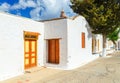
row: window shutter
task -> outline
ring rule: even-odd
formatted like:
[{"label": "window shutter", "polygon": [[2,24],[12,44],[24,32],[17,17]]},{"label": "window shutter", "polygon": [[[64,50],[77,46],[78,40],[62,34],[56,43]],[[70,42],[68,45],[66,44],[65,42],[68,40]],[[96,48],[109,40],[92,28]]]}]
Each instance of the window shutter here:
[{"label": "window shutter", "polygon": [[86,33],[82,32],[82,48],[85,48],[85,34]]}]

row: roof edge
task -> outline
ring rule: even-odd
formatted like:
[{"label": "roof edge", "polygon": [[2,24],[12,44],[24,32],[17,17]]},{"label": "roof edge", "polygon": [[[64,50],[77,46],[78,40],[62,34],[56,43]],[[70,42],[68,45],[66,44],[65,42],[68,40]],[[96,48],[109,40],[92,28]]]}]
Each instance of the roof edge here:
[{"label": "roof edge", "polygon": [[26,17],[16,15],[6,12],[4,12],[0,11],[1,15],[2,14],[10,15],[11,16],[20,18],[30,20],[38,22],[36,21],[38,20],[34,20]]},{"label": "roof edge", "polygon": [[74,20],[78,17],[82,15],[75,15],[75,16],[64,18],[65,17],[56,18],[45,20],[40,20],[37,22],[42,22],[51,21],[64,19],[69,19]]}]

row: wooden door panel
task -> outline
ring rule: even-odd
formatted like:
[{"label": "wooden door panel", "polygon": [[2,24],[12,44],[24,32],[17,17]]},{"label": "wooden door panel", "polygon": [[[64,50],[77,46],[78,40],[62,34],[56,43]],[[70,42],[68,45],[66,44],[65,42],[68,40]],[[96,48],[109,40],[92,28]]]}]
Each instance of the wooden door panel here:
[{"label": "wooden door panel", "polygon": [[54,55],[53,57],[54,51],[53,53],[54,46],[53,48],[54,44],[53,46],[52,43],[54,41],[49,40],[48,44],[49,42],[49,47],[48,45],[49,49],[48,48],[49,52],[49,60],[48,61],[52,63],[54,62]]},{"label": "wooden door panel", "polygon": [[56,47],[55,52],[56,53],[55,56],[56,60],[55,61],[58,65],[59,61],[59,40],[56,40],[55,47],[56,45],[55,49]]},{"label": "wooden door panel", "polygon": [[28,64],[30,63],[29,58],[30,57],[29,50],[29,41],[25,41],[25,61],[24,65],[25,63],[25,68],[29,68],[30,65]]},{"label": "wooden door panel", "polygon": [[48,62],[51,63],[59,63],[59,40],[48,40]]},{"label": "wooden door panel", "polygon": [[29,58],[26,58],[25,61],[25,65],[29,65]]},{"label": "wooden door panel", "polygon": [[25,41],[25,52],[29,52],[29,41]]},{"label": "wooden door panel", "polygon": [[25,69],[30,68],[36,66],[36,41],[34,40],[25,40],[25,64],[24,62],[25,66]]},{"label": "wooden door panel", "polygon": [[36,64],[36,41],[31,41],[31,67],[36,66],[37,62]]},{"label": "wooden door panel", "polygon": [[29,57],[29,54],[25,54],[25,58]]},{"label": "wooden door panel", "polygon": [[49,53],[48,59],[49,57],[48,62],[52,62],[51,59],[51,55],[52,51],[51,46],[51,41],[49,39],[48,44],[48,55]]},{"label": "wooden door panel", "polygon": [[35,41],[31,41],[31,52],[35,52],[36,44],[36,42]]},{"label": "wooden door panel", "polygon": [[51,43],[52,43],[51,46],[51,62],[54,63],[55,63],[55,40],[52,40]]},{"label": "wooden door panel", "polygon": [[33,53],[32,52],[31,57],[35,57],[36,55],[37,54]]},{"label": "wooden door panel", "polygon": [[35,64],[35,58],[32,58],[31,60],[31,64]]}]

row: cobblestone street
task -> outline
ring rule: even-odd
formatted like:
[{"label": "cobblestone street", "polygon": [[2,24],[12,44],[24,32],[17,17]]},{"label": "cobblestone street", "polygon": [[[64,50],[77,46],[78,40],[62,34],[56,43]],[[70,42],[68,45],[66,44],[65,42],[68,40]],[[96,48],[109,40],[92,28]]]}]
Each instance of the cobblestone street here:
[{"label": "cobblestone street", "polygon": [[116,57],[116,56],[120,57],[120,51],[116,51],[114,52],[109,54],[106,56],[111,56]]},{"label": "cobblestone street", "polygon": [[1,82],[0,83],[120,83],[120,51],[117,51],[111,54],[107,55],[107,57],[101,57],[96,60],[85,65],[76,69],[72,70],[62,70],[54,69],[44,68],[40,68],[34,72],[25,74],[24,75],[13,78],[12,79]]},{"label": "cobblestone street", "polygon": [[[66,71],[63,72],[59,74],[52,76],[48,78],[46,78],[37,82],[34,83],[120,83],[120,70],[119,72],[120,68],[120,51],[116,51],[118,52],[115,52],[106,57],[102,58],[100,58],[96,60],[95,61],[88,64],[80,68],[74,69],[76,70],[67,71],[67,74]],[[111,57],[108,56],[113,56]]]}]

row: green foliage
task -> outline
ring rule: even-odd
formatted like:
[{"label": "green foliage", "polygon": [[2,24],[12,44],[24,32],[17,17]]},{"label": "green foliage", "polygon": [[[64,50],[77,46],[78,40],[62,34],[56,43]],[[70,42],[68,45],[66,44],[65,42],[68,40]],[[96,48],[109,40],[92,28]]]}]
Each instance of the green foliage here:
[{"label": "green foliage", "polygon": [[116,1],[118,0],[82,0],[84,1],[78,0],[71,0],[72,4],[71,8],[77,13],[84,16],[89,23],[92,29],[93,29],[93,33],[98,34],[102,34],[107,36],[109,34],[116,30],[117,28],[120,24],[120,6],[119,2]]},{"label": "green foliage", "polygon": [[119,38],[120,28],[117,29],[113,32],[111,33],[107,36],[109,40],[113,41],[117,41]]}]

